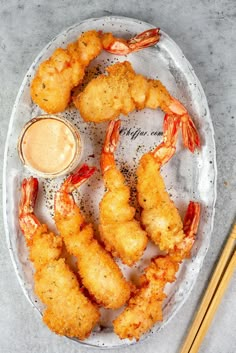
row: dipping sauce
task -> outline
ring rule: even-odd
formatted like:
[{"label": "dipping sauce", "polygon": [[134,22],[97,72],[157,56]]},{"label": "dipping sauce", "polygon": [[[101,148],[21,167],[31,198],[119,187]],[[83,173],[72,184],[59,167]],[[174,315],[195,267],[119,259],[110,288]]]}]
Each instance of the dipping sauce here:
[{"label": "dipping sauce", "polygon": [[19,140],[18,150],[19,150],[20,157],[24,164],[45,177],[55,177],[70,172],[75,165],[81,153],[81,140],[77,129],[69,122],[65,119],[49,115],[45,115],[32,119],[24,128]]}]

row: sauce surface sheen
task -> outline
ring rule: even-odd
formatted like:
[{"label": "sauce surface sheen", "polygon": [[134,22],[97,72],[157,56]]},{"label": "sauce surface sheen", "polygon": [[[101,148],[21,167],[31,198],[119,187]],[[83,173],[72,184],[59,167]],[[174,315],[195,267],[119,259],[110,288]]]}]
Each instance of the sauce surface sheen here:
[{"label": "sauce surface sheen", "polygon": [[48,119],[41,119],[32,124],[25,132],[22,143],[22,153],[25,159],[25,163],[35,169],[44,173],[56,173],[66,169],[73,160],[76,152],[76,142],[73,133],[66,124],[59,120],[47,118]]}]

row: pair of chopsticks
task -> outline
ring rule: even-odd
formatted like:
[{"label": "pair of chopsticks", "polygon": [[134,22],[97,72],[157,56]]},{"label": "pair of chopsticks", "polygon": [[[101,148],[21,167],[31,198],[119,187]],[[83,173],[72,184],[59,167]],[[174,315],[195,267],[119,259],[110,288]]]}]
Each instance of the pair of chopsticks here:
[{"label": "pair of chopsticks", "polygon": [[180,353],[197,353],[202,342],[205,336],[216,311],[233,274],[236,267],[236,248],[235,244],[236,240],[236,224],[235,224],[230,235],[229,236],[223,251],[208,287],[204,296],[201,304],[190,330],[182,347]]}]

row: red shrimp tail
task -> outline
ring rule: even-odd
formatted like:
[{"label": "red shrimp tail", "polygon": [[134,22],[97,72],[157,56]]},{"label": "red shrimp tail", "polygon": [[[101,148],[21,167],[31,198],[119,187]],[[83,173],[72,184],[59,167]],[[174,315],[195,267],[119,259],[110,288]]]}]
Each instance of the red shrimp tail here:
[{"label": "red shrimp tail", "polygon": [[111,121],[108,126],[106,132],[106,134],[102,151],[100,161],[101,169],[103,174],[108,170],[115,166],[115,164],[114,153],[117,147],[120,135],[120,127],[121,123],[120,120],[116,120],[118,121]]},{"label": "red shrimp tail", "polygon": [[182,134],[184,146],[189,149],[192,153],[196,150],[195,149],[200,147],[200,138],[196,128],[191,118],[188,115],[188,119],[186,121],[182,121]]},{"label": "red shrimp tail", "polygon": [[185,234],[183,251],[182,258],[186,258],[190,257],[192,247],[195,241],[200,219],[200,204],[196,202],[190,201],[189,205],[187,209],[183,224],[183,230]]},{"label": "red shrimp tail", "polygon": [[161,36],[160,32],[160,28],[155,28],[153,29],[147,30],[137,35],[129,40],[128,43],[129,48],[133,51],[138,51],[143,49],[154,45],[158,42],[159,42]]},{"label": "red shrimp tail", "polygon": [[190,202],[187,209],[183,224],[184,224],[183,228],[186,235],[187,237],[189,233],[194,234],[198,233],[197,232],[200,218],[200,204],[196,202],[190,201]]},{"label": "red shrimp tail", "polygon": [[91,167],[86,164],[83,164],[82,166],[73,173],[70,177],[70,183],[74,185],[78,185],[78,186],[84,182],[93,175],[96,170],[96,167]]},{"label": "red shrimp tail", "polygon": [[164,118],[163,129],[163,142],[160,143],[155,149],[152,153],[157,161],[159,162],[161,166],[168,162],[173,156],[175,154],[176,150],[176,145],[179,126],[179,120],[175,118],[175,116],[170,115],[166,114]]},{"label": "red shrimp tail", "polygon": [[119,131],[121,123],[120,120],[116,120],[118,121],[112,121],[108,124],[108,128],[107,129],[104,143],[103,148],[103,153],[114,153],[117,147],[117,146],[119,139]]},{"label": "red shrimp tail", "polygon": [[146,48],[154,45],[159,41],[161,36],[160,32],[160,28],[154,28],[145,31],[139,34],[132,38],[127,41],[123,39],[115,38],[105,46],[104,47],[105,50],[113,54],[120,55],[126,55]]},{"label": "red shrimp tail", "polygon": [[22,181],[21,192],[21,198],[19,206],[19,215],[22,216],[26,214],[33,213],[33,211],[35,204],[38,192],[38,182],[37,178],[30,177],[29,179],[25,179]]},{"label": "red shrimp tail", "polygon": [[21,190],[21,197],[19,207],[19,221],[20,227],[26,239],[28,245],[30,245],[33,235],[39,226],[40,226],[40,222],[34,214],[34,208],[38,192],[38,179],[31,177],[28,179],[24,179],[22,183]]}]

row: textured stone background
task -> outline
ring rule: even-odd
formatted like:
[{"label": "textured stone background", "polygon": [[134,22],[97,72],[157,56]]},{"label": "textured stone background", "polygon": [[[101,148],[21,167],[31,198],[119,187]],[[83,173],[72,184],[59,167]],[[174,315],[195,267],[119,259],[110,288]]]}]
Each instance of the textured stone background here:
[{"label": "textured stone background", "polygon": [[[218,194],[213,236],[212,241],[197,282],[189,299],[167,327],[144,343],[122,350],[122,352],[143,352],[174,353],[178,352],[194,313],[209,279],[210,274],[217,260],[226,237],[235,217],[236,202],[235,183],[236,166],[235,129],[236,88],[235,65],[236,43],[235,38],[236,28],[235,21],[236,9],[234,0],[209,0],[189,1],[185,0],[145,1],[129,1],[59,0],[44,1],[0,0],[0,80],[1,84],[0,97],[1,124],[0,131],[0,159],[3,160],[3,149],[12,107],[22,80],[28,68],[40,50],[56,35],[69,26],[87,18],[108,15],[121,15],[137,18],[159,26],[175,40],[191,63],[204,88],[208,101],[214,126],[217,151],[218,177]],[[25,298],[17,281],[6,246],[1,211],[0,222],[0,345],[0,353],[36,353],[96,352],[78,346],[76,343],[52,334],[41,322],[40,318]],[[236,353],[236,339],[235,335],[236,319],[236,273],[200,350],[201,353]],[[0,179],[0,194],[2,184]]]}]

